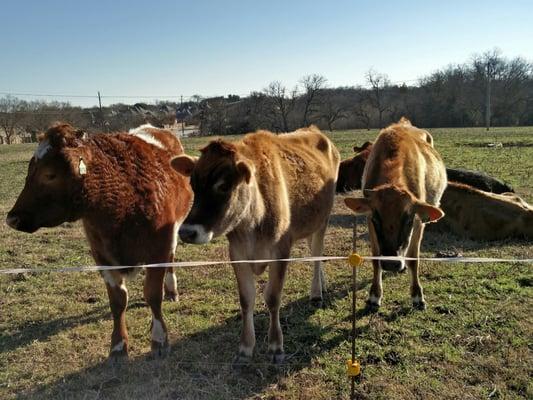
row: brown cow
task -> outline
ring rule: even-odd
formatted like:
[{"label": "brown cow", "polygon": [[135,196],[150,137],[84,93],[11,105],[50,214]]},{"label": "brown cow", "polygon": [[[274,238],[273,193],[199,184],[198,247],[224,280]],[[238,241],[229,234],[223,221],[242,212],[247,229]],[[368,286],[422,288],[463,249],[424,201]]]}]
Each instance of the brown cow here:
[{"label": "brown cow", "polygon": [[349,191],[356,190],[361,188],[361,182],[365,165],[371,150],[373,142],[366,141],[361,147],[355,146],[353,148],[354,152],[358,153],[352,158],[344,160],[340,163],[336,191],[337,193],[341,193]]},{"label": "brown cow", "polygon": [[[372,252],[373,256],[404,256],[414,258],[418,257],[425,223],[436,221],[444,214],[438,206],[447,182],[444,164],[440,156],[433,148],[430,134],[426,131],[413,127],[409,121],[403,118],[399,122],[382,130],[375,143],[369,156],[363,175],[363,188],[364,198],[345,198],[346,205],[359,214],[367,215]],[[404,261],[373,261],[374,275],[368,301],[369,307],[376,308],[380,306],[382,297],[382,269],[399,272],[405,268]],[[418,260],[409,260],[407,264],[411,273],[411,295],[414,307],[424,309],[425,302],[418,276]]]},{"label": "brown cow", "polygon": [[533,239],[533,207],[516,195],[512,193],[497,194],[482,191],[469,186],[457,183],[449,182],[441,200],[441,206],[447,215],[436,225],[444,225],[455,234],[477,240],[497,240],[513,237]]},{"label": "brown cow", "polygon": [[[135,265],[147,263],[173,262],[178,227],[189,209],[192,193],[187,179],[173,170],[170,165],[171,157],[184,152],[180,142],[169,132],[144,125],[128,133],[98,134],[86,140],[82,132],[67,124],[60,123],[51,127],[40,139],[39,145],[30,162],[25,185],[6,221],[9,226],[18,230],[31,233],[42,227],[53,227],[65,222],[81,219],[96,263],[106,265]],[[160,355],[168,348],[167,331],[161,312],[163,285],[171,298],[177,297],[176,279],[171,269],[165,274],[165,267],[146,270],[144,296],[152,311],[151,335],[153,352]],[[139,269],[103,271],[114,322],[110,354],[112,358],[128,354],[128,339],[125,318],[128,295],[125,283],[126,277]]]},{"label": "brown cow", "polygon": [[[212,142],[202,150],[199,160],[184,155],[174,158],[172,164],[178,171],[191,176],[191,184],[195,195],[192,209],[178,232],[184,242],[200,244],[209,242],[212,238],[223,234],[227,235],[231,260],[259,259],[281,259],[289,257],[292,245],[299,239],[307,238],[313,256],[321,256],[323,249],[323,240],[333,202],[339,162],[339,153],[329,139],[313,126],[293,133],[278,135],[263,131],[247,135],[240,141],[231,143],[221,140]],[[253,314],[256,291],[253,273],[260,275],[266,268],[266,264],[241,264],[233,266],[237,281],[243,321],[243,326],[236,366],[245,363],[252,357],[255,341]],[[280,300],[288,262],[271,263],[269,270],[269,280],[264,292],[265,301],[270,313],[270,323],[268,337],[268,347],[274,363],[282,362],[284,357],[282,332],[279,319]],[[325,281],[320,262],[315,262],[311,290],[311,299],[321,299],[325,287]]]}]

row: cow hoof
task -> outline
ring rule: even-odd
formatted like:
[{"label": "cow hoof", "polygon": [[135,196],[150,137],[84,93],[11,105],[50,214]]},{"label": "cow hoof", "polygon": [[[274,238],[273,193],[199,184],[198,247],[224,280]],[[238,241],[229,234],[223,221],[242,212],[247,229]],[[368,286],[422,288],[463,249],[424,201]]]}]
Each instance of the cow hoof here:
[{"label": "cow hoof", "polygon": [[378,312],[379,308],[380,308],[380,304],[370,300],[367,300],[365,306],[365,311],[367,312],[374,313]]},{"label": "cow hoof", "polygon": [[165,295],[165,300],[169,301],[170,302],[178,302],[179,300],[179,296],[177,292],[166,292]]},{"label": "cow hoof", "polygon": [[284,350],[277,350],[273,352],[270,352],[271,362],[274,365],[279,366],[283,364],[285,360],[285,353],[282,351]]},{"label": "cow hoof", "polygon": [[310,302],[312,306],[318,308],[322,308],[323,306],[323,301],[322,297],[313,297],[315,298],[310,298]]},{"label": "cow hoof", "polygon": [[427,307],[426,302],[423,300],[419,300],[417,301],[413,301],[413,308],[416,310],[420,310],[422,311],[426,309]]},{"label": "cow hoof", "polygon": [[163,342],[163,343],[155,341],[151,341],[151,353],[154,358],[162,358],[166,357],[169,353],[170,351],[170,347],[168,341]]},{"label": "cow hoof", "polygon": [[113,366],[118,365],[125,364],[128,360],[128,355],[127,351],[123,350],[119,350],[121,351],[114,351],[110,352],[108,360],[108,363]]},{"label": "cow hoof", "polygon": [[249,366],[251,364],[252,358],[251,356],[248,356],[242,353],[238,353],[234,359],[232,363],[232,369],[236,371],[241,371],[245,368]]}]

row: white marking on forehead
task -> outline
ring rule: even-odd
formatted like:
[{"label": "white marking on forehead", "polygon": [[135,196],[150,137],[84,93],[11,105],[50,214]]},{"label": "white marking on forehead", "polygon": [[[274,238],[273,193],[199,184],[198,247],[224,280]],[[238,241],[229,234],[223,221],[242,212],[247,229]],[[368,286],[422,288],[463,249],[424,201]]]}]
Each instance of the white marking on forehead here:
[{"label": "white marking on forehead", "polygon": [[135,136],[148,143],[162,149],[166,150],[166,147],[158,140],[146,130],[147,128],[158,129],[149,124],[145,124],[133,129],[130,129],[128,133]]},{"label": "white marking on forehead", "polygon": [[35,159],[38,160],[44,157],[52,148],[52,147],[48,139],[45,139],[40,142],[34,154]]}]

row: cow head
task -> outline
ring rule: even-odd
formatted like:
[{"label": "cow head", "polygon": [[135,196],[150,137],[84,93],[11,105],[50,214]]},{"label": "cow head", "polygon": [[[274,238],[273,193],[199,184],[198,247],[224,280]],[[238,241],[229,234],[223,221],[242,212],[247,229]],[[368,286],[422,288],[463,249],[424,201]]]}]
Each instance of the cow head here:
[{"label": "cow head", "polygon": [[[393,185],[385,185],[372,189],[363,189],[364,198],[345,198],[346,205],[359,215],[367,215],[370,238],[374,248],[378,250],[378,254],[384,256],[404,256],[409,246],[415,225],[438,221],[444,215],[443,211],[439,208],[418,200],[407,190],[399,188]],[[380,265],[384,270],[400,272],[405,268],[405,263],[401,261],[380,261]]]},{"label": "cow head", "polygon": [[191,185],[194,192],[194,201],[190,212],[179,230],[179,236],[185,242],[198,244],[207,243],[214,237],[230,232],[241,220],[249,205],[251,196],[251,185],[253,177],[253,167],[248,160],[240,158],[233,144],[219,140],[211,143],[201,150],[201,155],[198,159],[185,155],[181,155],[174,158],[171,163],[175,170],[191,178]]},{"label": "cow head", "polygon": [[360,189],[364,169],[373,144],[372,142],[367,141],[361,146],[354,146],[353,149],[356,154],[355,156],[340,163],[336,190],[338,193]]},{"label": "cow head", "polygon": [[86,160],[84,161],[81,150],[83,132],[74,128],[68,124],[58,123],[39,136],[39,145],[30,161],[24,187],[11,211],[7,215],[6,222],[11,228],[21,231],[32,233],[42,227],[53,227],[67,221],[73,221],[79,218],[79,209],[82,175],[86,173]]}]

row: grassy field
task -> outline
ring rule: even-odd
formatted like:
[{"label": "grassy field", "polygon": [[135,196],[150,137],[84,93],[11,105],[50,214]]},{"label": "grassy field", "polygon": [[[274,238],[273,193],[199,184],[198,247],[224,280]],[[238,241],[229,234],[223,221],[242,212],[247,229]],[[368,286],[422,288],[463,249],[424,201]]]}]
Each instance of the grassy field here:
[{"label": "grassy field", "polygon": [[[229,267],[206,267],[178,271],[180,303],[164,303],[164,312],[169,330],[172,350],[164,360],[148,357],[150,312],[143,301],[141,277],[129,283],[130,302],[127,315],[131,349],[129,362],[111,367],[106,361],[112,324],[103,281],[97,273],[2,275],[0,279],[0,398],[108,399],[145,398],[180,399],[347,399],[350,389],[345,372],[345,360],[349,355],[350,268],[340,262],[325,265],[330,288],[323,308],[314,308],[308,301],[311,273],[310,265],[294,264],[290,267],[281,313],[288,363],[278,370],[266,364],[266,332],[269,318],[259,295],[256,308],[257,348],[253,366],[247,372],[233,372],[229,364],[237,348],[240,326],[236,286]],[[368,265],[361,270],[358,289],[357,354],[364,370],[356,391],[361,399],[504,399],[533,398],[533,269],[532,265],[423,263],[421,278],[429,308],[424,313],[411,310],[407,274],[384,276],[384,303],[378,314],[366,314],[363,309],[372,270]],[[30,235],[10,230],[3,221],[22,187],[34,145],[0,146],[0,268],[87,265],[92,263],[80,223],[67,224]],[[533,203],[533,128],[498,128],[488,134],[482,129],[432,129],[436,145],[448,166],[482,170],[511,183],[528,202]],[[433,256],[437,251],[455,249],[466,255],[518,258],[533,258],[532,244],[524,241],[475,242],[439,234],[426,234],[422,255]],[[351,226],[353,218],[338,196],[326,239],[325,255],[349,255],[351,248]],[[221,238],[206,246],[178,245],[177,260],[217,260],[227,258],[226,240]],[[331,133],[344,158],[350,155],[352,145],[376,137],[377,131],[348,131]],[[359,226],[361,254],[370,254],[363,222]],[[185,139],[186,150],[193,152],[207,141],[203,138]],[[302,242],[294,249],[293,256],[309,254]],[[488,142],[503,142],[503,148],[487,148]],[[259,292],[265,282],[259,279]]]}]

